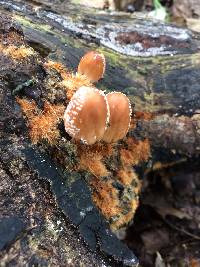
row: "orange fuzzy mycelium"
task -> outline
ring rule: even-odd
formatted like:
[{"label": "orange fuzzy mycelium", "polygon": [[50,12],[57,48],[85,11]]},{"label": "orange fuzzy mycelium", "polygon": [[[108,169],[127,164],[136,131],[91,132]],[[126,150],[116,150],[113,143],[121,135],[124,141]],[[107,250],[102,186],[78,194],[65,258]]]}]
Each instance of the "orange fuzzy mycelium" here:
[{"label": "orange fuzzy mycelium", "polygon": [[129,168],[130,169],[124,168],[120,169],[117,173],[117,176],[121,183],[125,185],[130,185],[133,179],[132,175],[130,174],[132,174],[132,170]]},{"label": "orange fuzzy mycelium", "polygon": [[66,78],[70,77],[70,74],[66,67],[62,64],[58,62],[55,62],[51,60],[50,60],[44,63],[44,65],[45,69],[48,70],[52,70],[52,69],[57,71],[63,79],[68,79]]},{"label": "orange fuzzy mycelium", "polygon": [[[113,230],[115,230],[125,225],[130,222],[139,204],[139,195],[141,188],[141,184],[137,176],[134,171],[130,168],[121,168],[118,172],[115,179],[102,179],[99,177],[92,177],[90,183],[93,190],[92,198],[97,207],[101,210],[102,213],[111,224],[110,225]],[[123,187],[123,191],[118,190],[113,184],[117,181]]]},{"label": "orange fuzzy mycelium", "polygon": [[122,184],[127,186],[133,184],[134,182],[135,186],[135,192],[137,195],[140,191],[141,187],[141,183],[138,177],[134,171],[133,171],[132,167],[124,167],[126,168],[121,168],[117,173],[117,179],[119,179],[119,180]]},{"label": "orange fuzzy mycelium", "polygon": [[96,154],[101,155],[101,158],[109,157],[113,154],[114,150],[113,148],[113,144],[104,144],[99,142],[92,145],[90,146],[83,144],[78,143],[77,145],[78,147],[79,155],[85,155]]},{"label": "orange fuzzy mycelium", "polygon": [[38,111],[37,105],[36,105],[35,101],[29,101],[25,99],[23,99],[16,97],[16,100],[19,105],[20,105],[23,112],[26,116],[29,120],[30,119],[37,115]]},{"label": "orange fuzzy mycelium", "polygon": [[141,140],[137,140],[133,138],[127,138],[127,140],[126,142],[128,146],[128,149],[122,148],[120,151],[120,155],[121,161],[124,166],[129,166],[133,165],[134,166],[141,162],[146,161],[147,161],[150,155],[150,144],[148,140],[149,139]]},{"label": "orange fuzzy mycelium", "polygon": [[104,141],[109,143],[113,142],[112,143],[116,142],[124,137],[127,133],[130,125],[132,110],[129,100],[126,95],[120,92],[113,92],[106,95],[110,111],[110,115],[109,126],[105,132],[103,138]]},{"label": "orange fuzzy mycelium", "polygon": [[80,158],[80,164],[79,168],[85,170],[89,171],[90,172],[94,175],[98,177],[102,177],[110,175],[109,174],[109,172],[103,162],[101,161],[102,159],[101,155],[90,153],[92,154],[87,155],[86,158],[83,154]]},{"label": "orange fuzzy mycelium", "polygon": [[60,83],[66,90],[66,95],[68,100],[70,100],[75,92],[82,86],[92,87],[92,84],[85,75],[81,75],[77,73],[78,74],[71,74]]},{"label": "orange fuzzy mycelium", "polygon": [[96,82],[101,78],[103,77],[105,70],[105,58],[103,54],[96,51],[91,51],[87,53],[82,57],[78,66],[78,73],[84,75],[92,82]]},{"label": "orange fuzzy mycelium", "polygon": [[84,143],[90,145],[102,139],[109,120],[109,111],[106,98],[104,92],[93,87],[83,86],[77,90],[70,101],[64,114],[64,121],[65,129],[68,134],[75,139],[80,140]]},{"label": "orange fuzzy mycelium", "polygon": [[45,102],[44,109],[43,113],[35,117],[31,120],[29,124],[30,130],[30,135],[33,143],[37,143],[40,140],[45,139],[50,143],[52,143],[56,141],[60,134],[59,135],[59,130],[57,129],[57,125],[59,121],[62,117],[64,112],[65,107],[62,105],[52,105],[47,102]]},{"label": "orange fuzzy mycelium", "polygon": [[91,185],[93,189],[93,193],[92,197],[94,202],[96,205],[101,211],[104,216],[108,219],[109,219],[114,216],[117,216],[121,211],[121,209],[117,191],[112,185],[112,180],[106,181],[102,180],[97,177],[94,177],[91,181]]},{"label": "orange fuzzy mycelium", "polygon": [[8,47],[1,44],[0,45],[0,51],[7,56],[9,56],[14,60],[20,61],[29,57],[36,54],[34,50],[31,48],[24,45],[22,45],[19,47],[13,45],[9,45]]},{"label": "orange fuzzy mycelium", "polygon": [[34,101],[29,102],[29,101],[25,99],[21,99],[17,98],[19,99],[17,100],[21,107],[28,120],[29,132],[31,139],[33,143],[36,143],[44,139],[45,139],[50,143],[52,143],[56,141],[56,140],[59,136],[59,130],[57,129],[57,125],[59,121],[62,117],[64,112],[65,107],[62,105],[53,105],[47,102],[44,103],[44,109],[43,111],[39,113],[39,112],[36,105]]},{"label": "orange fuzzy mycelium", "polygon": [[104,159],[111,156],[113,152],[113,148],[111,144],[103,145],[100,143],[97,143],[91,146],[90,146],[79,144],[78,145],[78,154],[80,161],[79,165],[79,169],[81,169],[89,171],[95,176],[102,177],[108,176],[110,174],[105,165],[103,162],[103,158]]}]

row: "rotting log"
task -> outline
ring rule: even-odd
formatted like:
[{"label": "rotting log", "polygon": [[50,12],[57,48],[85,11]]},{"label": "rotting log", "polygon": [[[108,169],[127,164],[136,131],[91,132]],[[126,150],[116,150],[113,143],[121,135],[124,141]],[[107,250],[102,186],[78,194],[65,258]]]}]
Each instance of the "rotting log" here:
[{"label": "rotting log", "polygon": [[[181,120],[185,119],[183,132],[188,133],[188,137],[180,138],[174,143],[170,144],[170,140],[176,139],[171,131],[168,144],[170,149],[180,150],[181,152],[194,155],[199,153],[198,125],[194,123],[198,117],[198,110],[200,105],[199,94],[199,57],[200,36],[185,29],[180,29],[175,27],[135,18],[131,18],[127,16],[112,15],[92,10],[82,8],[79,16],[75,17],[76,9],[73,5],[69,3],[55,4],[51,6],[42,5],[41,1],[36,1],[37,5],[26,4],[22,1],[18,2],[6,1],[2,1],[1,8],[9,9],[9,12],[14,11],[14,19],[21,24],[24,30],[25,36],[30,45],[40,52],[42,56],[61,62],[70,69],[76,70],[80,58],[86,50],[96,48],[105,54],[107,62],[105,77],[97,86],[102,89],[123,91],[128,94],[135,106],[135,111],[151,113],[156,116],[156,121],[159,120],[159,124],[171,129],[171,123],[178,128],[179,120],[169,118],[174,115],[175,117],[184,116]],[[141,130],[148,136],[148,133],[153,140],[151,123],[145,122],[145,131]],[[184,138],[184,144],[192,142],[189,149],[181,151]],[[186,129],[189,122],[194,129],[189,133]],[[154,128],[153,136],[160,135],[160,132]],[[159,138],[160,143],[165,143],[164,137]],[[166,121],[169,121],[170,127],[166,126]],[[114,52],[116,51],[123,52],[120,54]],[[54,12],[60,12],[63,16],[56,13]],[[110,46],[114,51],[109,49]],[[196,114],[195,118],[191,117]],[[162,115],[166,115],[163,119]],[[190,149],[192,145],[194,149]]]},{"label": "rotting log", "polygon": [[[99,266],[103,264],[114,265],[118,262],[126,266],[135,266],[138,262],[132,251],[115,236],[111,231],[108,224],[92,201],[90,190],[84,179],[84,173],[68,171],[63,172],[61,168],[57,167],[47,154],[52,147],[48,146],[46,151],[41,147],[35,148],[27,138],[27,130],[23,120],[21,111],[15,99],[15,94],[25,94],[33,99],[42,100],[42,91],[46,89],[44,80],[45,74],[43,66],[43,58],[24,42],[22,30],[18,27],[6,16],[1,16],[1,54],[0,58],[1,72],[1,138],[0,142],[2,174],[1,187],[1,216],[0,220],[1,230],[1,262],[6,265],[11,263],[20,266],[24,264],[48,266],[53,265],[59,266],[64,265],[78,266],[81,262],[86,266]],[[48,181],[52,190],[46,190],[47,200],[39,181],[41,179]],[[54,209],[54,205],[58,206],[64,215],[64,218]],[[54,194],[55,202],[51,203],[50,191]],[[67,150],[70,155],[69,165],[72,160],[73,151]],[[94,256],[85,245],[84,241],[93,250]],[[13,260],[13,250],[15,250],[15,256]],[[32,79],[27,81],[28,76]],[[67,220],[65,225],[63,219]]]},{"label": "rotting log", "polygon": [[[23,28],[26,40],[43,56],[61,62],[70,69],[76,70],[80,58],[87,49],[97,49],[105,54],[107,62],[106,72],[103,80],[98,83],[97,87],[108,90],[118,90],[127,93],[131,99],[136,111],[151,113],[161,127],[151,127],[154,121],[142,120],[140,126],[145,127],[145,131],[141,128],[140,132],[150,137],[153,146],[167,142],[166,148],[177,150],[184,154],[193,155],[199,155],[198,116],[200,103],[199,96],[199,54],[200,38],[198,34],[193,33],[188,30],[127,16],[113,15],[83,8],[76,18],[76,9],[71,3],[56,3],[48,6],[39,1],[32,4],[20,2],[2,1],[1,8],[6,10],[13,11],[13,17]],[[183,138],[175,138],[181,120]],[[169,136],[164,136],[161,132],[170,130]],[[184,148],[189,144],[188,149]],[[112,47],[114,51],[108,48]],[[155,136],[159,136],[159,140]]]},{"label": "rotting log", "polygon": [[[21,91],[31,98],[39,101],[41,93],[45,89],[44,80],[46,75],[42,66],[43,62],[49,59],[63,63],[68,69],[75,70],[83,53],[90,49],[97,49],[105,54],[107,62],[106,73],[104,79],[98,83],[97,87],[109,91],[118,90],[128,94],[135,111],[136,128],[132,129],[128,135],[139,140],[145,139],[150,141],[152,155],[147,165],[142,166],[140,177],[146,172],[158,166],[174,164],[178,162],[187,161],[187,157],[198,157],[200,149],[199,120],[199,92],[200,88],[199,77],[199,36],[187,30],[132,17],[108,14],[88,9],[81,9],[80,15],[76,18],[77,8],[70,3],[48,5],[39,1],[29,2],[0,1],[1,7],[5,14],[12,14],[13,19],[21,25],[30,48],[30,61],[14,65],[7,57],[2,57],[1,66],[1,89],[3,97],[1,123],[3,127],[1,147],[2,151],[1,161],[3,170],[10,179],[16,178],[21,187],[23,183],[19,179],[18,169],[20,162],[23,153],[27,154],[27,161],[30,156],[29,165],[31,169],[46,168],[46,164],[42,166],[37,162],[37,154],[24,139],[27,135],[22,131],[25,127],[21,112],[11,92]],[[101,240],[106,234],[105,230],[107,226],[101,223],[101,217],[97,210],[94,222],[88,216],[86,222],[79,229],[84,238],[93,248],[96,246],[94,240],[99,241],[101,250],[120,261],[125,265],[134,260],[134,256],[125,251],[121,258],[108,248],[113,239]],[[11,44],[19,45],[24,43],[20,27],[17,34],[11,30],[2,41],[3,46]],[[53,189],[57,202],[64,214],[69,215],[70,208],[58,198],[64,189],[57,183]],[[44,252],[39,250],[37,245],[35,258],[32,253],[29,257],[39,263],[45,259]],[[74,178],[76,183],[83,187],[84,183],[77,174]],[[19,233],[23,227],[22,223],[18,223],[20,231],[16,231],[16,238],[20,240]],[[93,258],[94,262],[90,266],[100,266],[99,259]],[[20,254],[20,249],[17,243],[11,245],[11,249],[16,249]],[[103,228],[87,230],[92,227],[91,222]],[[36,150],[46,151],[48,147],[44,145]],[[4,28],[12,29],[9,22],[4,24]],[[43,212],[38,218],[44,216],[47,225],[47,214]],[[86,249],[83,245],[79,246],[83,254]],[[33,219],[34,214],[28,214],[26,218]],[[55,211],[50,206],[50,217]],[[79,217],[75,223],[75,226],[81,222]],[[85,265],[90,267],[86,256]],[[5,216],[13,213],[9,209]],[[75,212],[69,217],[76,218]],[[40,186],[36,180],[32,179],[36,184]],[[51,177],[45,177],[51,182]],[[34,208],[32,213],[38,213]],[[73,247],[73,241],[68,245]],[[74,255],[69,257],[74,261]],[[44,233],[43,239],[48,238]],[[25,252],[24,257],[29,261]],[[27,226],[23,229],[27,233]],[[66,257],[66,250],[62,256]],[[38,205],[34,201],[32,205]],[[119,250],[123,248],[119,244]],[[22,165],[23,174],[25,169]],[[28,184],[25,178],[24,183]],[[31,192],[35,191],[34,186]],[[29,188],[25,189],[30,193]],[[41,204],[41,209],[45,208]],[[39,255],[43,255],[38,260]]]}]

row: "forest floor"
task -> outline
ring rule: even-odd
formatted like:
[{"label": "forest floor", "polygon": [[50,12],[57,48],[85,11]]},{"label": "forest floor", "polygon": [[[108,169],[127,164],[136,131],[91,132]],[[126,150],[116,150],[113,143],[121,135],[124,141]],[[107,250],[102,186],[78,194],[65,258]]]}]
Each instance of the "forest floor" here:
[{"label": "forest floor", "polygon": [[[168,21],[177,25],[182,26],[188,27],[190,29],[195,31],[200,32],[200,4],[198,0],[162,0],[160,1],[156,1],[161,3],[164,8],[165,8],[168,15]],[[123,11],[132,13],[139,12],[143,14],[147,14],[153,10],[154,8],[153,0],[115,0],[98,0],[92,1],[86,0],[78,1],[75,2],[88,6],[103,9],[108,9],[114,10],[116,5],[119,5],[120,2],[120,6],[121,11]]]},{"label": "forest floor", "polygon": [[141,266],[183,266],[200,267],[200,181],[199,160],[185,164],[184,162],[174,168],[166,169],[149,174],[143,183],[143,193],[141,199],[141,203],[134,218],[134,224],[128,230],[126,239],[128,244],[138,256],[140,260]]}]

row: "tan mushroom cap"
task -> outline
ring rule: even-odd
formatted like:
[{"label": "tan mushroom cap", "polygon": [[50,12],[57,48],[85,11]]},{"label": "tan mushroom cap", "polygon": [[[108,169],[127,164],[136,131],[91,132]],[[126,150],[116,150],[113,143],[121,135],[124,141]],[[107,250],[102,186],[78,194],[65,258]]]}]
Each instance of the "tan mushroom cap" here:
[{"label": "tan mushroom cap", "polygon": [[91,51],[87,53],[81,58],[78,68],[78,73],[81,74],[85,75],[91,82],[96,82],[101,78],[103,77],[105,70],[105,58],[103,54],[96,51]]},{"label": "tan mushroom cap", "polygon": [[105,132],[103,139],[105,142],[110,143],[118,141],[118,140],[123,138],[127,134],[130,124],[131,117],[132,111],[131,107],[130,102],[126,95],[120,92],[113,92],[106,95],[110,111],[110,117],[109,126]]},{"label": "tan mushroom cap", "polygon": [[97,141],[101,140],[104,134],[107,124],[109,120],[109,110],[106,98],[104,92],[93,87],[82,86],[76,91],[68,105],[66,110],[64,114],[64,121],[65,129],[68,134],[75,139],[80,140],[85,143],[90,145],[95,143]]}]

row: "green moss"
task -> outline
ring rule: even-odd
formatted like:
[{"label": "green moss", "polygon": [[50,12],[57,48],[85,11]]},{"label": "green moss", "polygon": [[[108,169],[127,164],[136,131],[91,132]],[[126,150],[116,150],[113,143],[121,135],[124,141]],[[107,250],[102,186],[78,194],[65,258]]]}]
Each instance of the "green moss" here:
[{"label": "green moss", "polygon": [[24,17],[18,15],[14,15],[14,18],[21,26],[28,27],[40,30],[41,31],[43,31],[51,33],[52,31],[52,27],[50,25],[44,24],[37,24],[31,21]]},{"label": "green moss", "polygon": [[96,50],[104,54],[105,57],[107,62],[109,62],[112,66],[119,67],[124,67],[123,60],[123,55],[121,55],[118,53],[113,51],[113,50],[102,47],[101,47]]},{"label": "green moss", "polygon": [[151,94],[144,93],[143,97],[133,96],[131,96],[129,97],[131,102],[135,104],[135,110],[142,111],[150,112],[154,113],[159,112],[160,109],[165,110],[172,110],[176,109],[172,102],[172,95],[169,94],[169,91],[168,94],[160,93],[149,93]]}]

